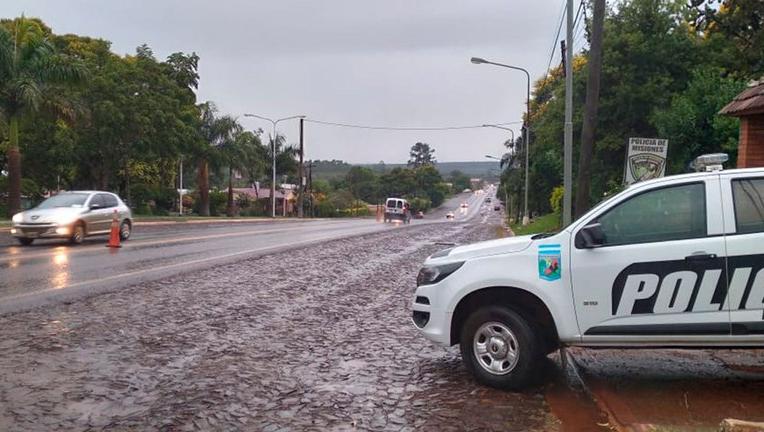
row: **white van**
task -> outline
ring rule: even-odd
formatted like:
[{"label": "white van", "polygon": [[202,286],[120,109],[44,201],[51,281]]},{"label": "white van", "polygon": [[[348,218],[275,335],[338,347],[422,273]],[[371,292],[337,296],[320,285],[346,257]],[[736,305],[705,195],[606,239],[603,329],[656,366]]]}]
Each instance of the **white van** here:
[{"label": "white van", "polygon": [[410,223],[411,217],[410,210],[410,206],[406,199],[398,198],[388,198],[386,201],[384,217],[384,222],[391,222],[394,220],[399,220],[405,223]]}]

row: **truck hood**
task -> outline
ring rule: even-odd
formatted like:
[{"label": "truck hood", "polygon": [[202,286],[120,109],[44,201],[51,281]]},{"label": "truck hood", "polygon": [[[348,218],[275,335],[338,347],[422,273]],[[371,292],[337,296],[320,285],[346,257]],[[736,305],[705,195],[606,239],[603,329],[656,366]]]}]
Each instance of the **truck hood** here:
[{"label": "truck hood", "polygon": [[457,247],[450,249],[448,255],[443,255],[444,251],[441,253],[437,253],[428,259],[428,263],[433,260],[433,264],[442,261],[462,261],[473,258],[485,256],[519,252],[529,247],[533,242],[531,234],[526,236],[518,236],[486,241]]}]

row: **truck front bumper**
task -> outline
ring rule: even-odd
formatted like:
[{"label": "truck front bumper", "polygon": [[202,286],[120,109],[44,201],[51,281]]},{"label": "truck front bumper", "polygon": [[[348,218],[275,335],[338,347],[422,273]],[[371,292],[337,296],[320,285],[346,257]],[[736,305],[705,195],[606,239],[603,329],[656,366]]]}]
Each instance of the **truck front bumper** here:
[{"label": "truck front bumper", "polygon": [[417,328],[425,337],[438,344],[444,346],[451,346],[451,326],[452,312],[446,311],[446,305],[441,303],[438,291],[443,292],[444,288],[438,286],[442,284],[426,285],[417,288],[414,301],[412,305],[412,321]]}]

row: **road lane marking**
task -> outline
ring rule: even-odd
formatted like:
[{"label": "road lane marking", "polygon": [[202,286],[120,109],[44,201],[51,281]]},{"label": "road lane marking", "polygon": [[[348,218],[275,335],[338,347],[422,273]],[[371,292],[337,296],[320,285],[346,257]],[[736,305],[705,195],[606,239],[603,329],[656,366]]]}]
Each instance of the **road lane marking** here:
[{"label": "road lane marking", "polygon": [[49,288],[28,293],[18,294],[12,296],[0,297],[0,305],[9,301],[18,300],[26,298],[38,296],[53,292],[61,292],[73,288],[88,285],[99,282],[109,281],[132,276],[136,276],[148,273],[163,271],[178,267],[200,264],[217,260],[224,260],[235,257],[278,249],[291,248],[295,246],[319,242],[326,240],[337,240],[345,238],[374,233],[379,230],[366,229],[362,231],[345,235],[327,235],[312,239],[305,240],[270,246],[261,247],[217,256],[187,261],[139,270],[73,283],[59,287]]},{"label": "road lane marking", "polygon": [[[291,231],[295,228],[301,228],[300,226],[288,227],[269,230],[247,231],[241,231],[200,236],[183,237],[167,239],[159,239],[155,240],[151,239],[127,241],[123,243],[123,249],[132,249],[138,247],[196,241],[239,236],[243,235],[248,236],[260,234],[270,234]],[[0,262],[40,258],[50,257],[61,253],[62,248],[67,248],[64,244],[47,251],[28,254],[24,254],[18,246],[7,247],[11,255],[0,257]],[[67,249],[68,255],[79,254],[103,249],[103,244],[90,245]]]}]

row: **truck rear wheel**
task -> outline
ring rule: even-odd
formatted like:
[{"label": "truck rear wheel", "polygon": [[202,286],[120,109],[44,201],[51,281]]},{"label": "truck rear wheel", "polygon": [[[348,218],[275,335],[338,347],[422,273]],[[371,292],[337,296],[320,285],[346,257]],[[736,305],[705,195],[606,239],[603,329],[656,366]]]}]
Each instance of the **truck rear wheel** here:
[{"label": "truck rear wheel", "polygon": [[523,389],[532,383],[538,369],[542,355],[542,345],[534,333],[530,322],[509,308],[498,306],[489,306],[477,310],[470,315],[462,329],[460,340],[461,355],[465,366],[475,377],[481,383],[495,388],[515,390]]}]

